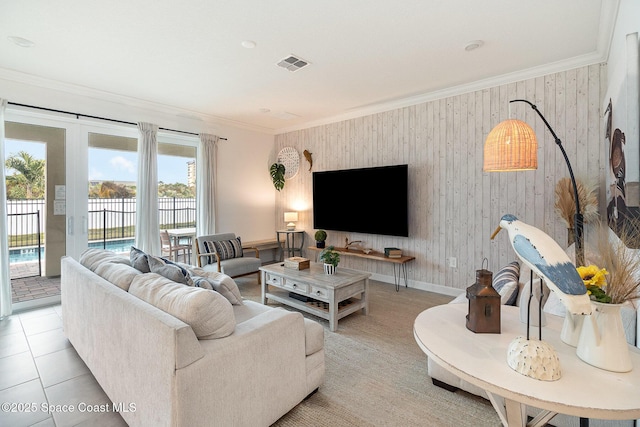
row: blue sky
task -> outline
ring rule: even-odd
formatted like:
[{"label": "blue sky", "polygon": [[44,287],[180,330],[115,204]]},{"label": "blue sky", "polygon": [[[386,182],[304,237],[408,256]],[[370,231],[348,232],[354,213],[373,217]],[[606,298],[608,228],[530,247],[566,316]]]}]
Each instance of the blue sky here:
[{"label": "blue sky", "polygon": [[[133,152],[118,151],[103,149],[89,148],[89,157],[88,168],[89,180],[136,181],[137,177],[137,154]],[[179,157],[158,155],[158,180],[167,183],[182,183],[187,184],[187,163],[190,159]],[[6,139],[5,144],[5,158],[24,150],[37,159],[45,159],[45,143],[18,141]]]}]

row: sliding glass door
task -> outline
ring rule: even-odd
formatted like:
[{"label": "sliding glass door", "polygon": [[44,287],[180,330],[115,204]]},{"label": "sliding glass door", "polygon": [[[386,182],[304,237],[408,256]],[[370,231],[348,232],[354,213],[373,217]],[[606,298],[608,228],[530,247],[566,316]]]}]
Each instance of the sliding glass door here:
[{"label": "sliding glass door", "polygon": [[[138,131],[136,126],[79,120],[74,117],[44,115],[37,112],[8,109],[5,115],[7,153],[3,153],[6,159],[12,157],[13,168],[6,169],[10,213],[26,214],[9,216],[11,248],[13,252],[11,266],[16,277],[16,287],[40,282],[40,287],[28,292],[22,288],[14,293],[13,308],[16,310],[59,302],[60,258],[66,255],[78,259],[87,247],[104,247],[120,252],[128,252],[135,234],[135,200],[137,169],[137,147]],[[158,135],[159,212],[161,228],[186,228],[195,226],[195,160],[198,140],[196,136],[165,132]],[[26,262],[31,262],[25,274]]]},{"label": "sliding glass door", "polygon": [[5,152],[3,156],[6,173],[9,253],[12,296],[12,305],[19,307],[27,307],[49,303],[58,299],[60,292],[59,280],[54,279],[60,276],[60,259],[66,252],[66,226],[65,195],[66,183],[65,160],[66,130],[61,128],[9,121],[5,122],[6,140]]}]

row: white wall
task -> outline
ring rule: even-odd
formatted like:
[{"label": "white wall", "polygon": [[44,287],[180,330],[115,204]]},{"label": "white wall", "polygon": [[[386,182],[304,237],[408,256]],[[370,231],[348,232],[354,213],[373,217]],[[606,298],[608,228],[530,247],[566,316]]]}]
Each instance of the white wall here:
[{"label": "white wall", "polygon": [[621,0],[613,34],[607,65],[607,84],[608,92],[614,95],[620,94],[623,98],[630,94],[626,94],[621,87],[611,87],[612,82],[624,82],[627,70],[626,53],[626,35],[635,32],[640,32],[640,1],[634,0]]},{"label": "white wall", "polygon": [[[607,90],[603,100],[603,110],[608,104],[611,99],[613,103],[613,128],[619,128],[625,135],[625,143],[624,152],[627,159],[625,172],[626,190],[626,201],[628,206],[638,206],[640,198],[640,171],[637,166],[640,158],[640,131],[638,127],[640,95],[638,88],[640,78],[637,73],[638,67],[636,63],[636,76],[627,75],[630,61],[627,42],[627,35],[640,33],[640,2],[636,0],[621,0],[612,38],[608,61]],[[612,170],[610,172],[608,184],[615,182]],[[635,54],[635,60],[638,61],[638,50]],[[607,198],[611,197],[609,191]]]},{"label": "white wall", "polygon": [[[171,107],[146,103],[141,101],[82,89],[74,86],[61,84],[55,89],[51,89],[51,82],[39,83],[37,79],[27,76],[22,77],[16,74],[10,79],[0,77],[0,98],[4,98],[11,102],[55,109],[131,122],[145,121],[157,124],[161,127],[196,133],[210,133],[225,137],[228,141],[221,141],[218,152],[218,231],[234,231],[246,241],[275,238],[274,224],[275,220],[275,192],[268,173],[269,157],[273,149],[274,136],[258,129],[245,128],[211,117],[199,121],[189,117],[185,112]],[[59,121],[62,127],[75,123],[105,123],[54,113],[46,113],[9,105],[7,109],[7,119],[18,121],[24,116],[28,116],[30,122],[37,123],[40,117],[50,127]],[[67,132],[67,150],[74,150],[84,143],[79,132]]]}]

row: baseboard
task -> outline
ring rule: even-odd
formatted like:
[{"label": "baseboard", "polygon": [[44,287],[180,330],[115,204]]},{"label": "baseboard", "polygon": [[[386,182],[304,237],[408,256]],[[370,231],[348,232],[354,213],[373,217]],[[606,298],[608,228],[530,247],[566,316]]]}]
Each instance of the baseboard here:
[{"label": "baseboard", "polygon": [[[464,292],[465,290],[424,282],[412,280],[408,280],[408,287],[421,290],[455,297]],[[371,277],[372,280],[388,283],[395,286],[395,280],[393,276],[382,275],[374,273]],[[400,278],[400,285],[401,288],[405,287],[404,279]]]}]

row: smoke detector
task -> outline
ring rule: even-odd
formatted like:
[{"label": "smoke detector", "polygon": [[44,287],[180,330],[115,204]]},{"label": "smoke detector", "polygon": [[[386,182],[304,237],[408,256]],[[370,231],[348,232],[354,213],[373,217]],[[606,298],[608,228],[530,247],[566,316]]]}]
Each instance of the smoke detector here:
[{"label": "smoke detector", "polygon": [[293,55],[289,55],[289,56],[283,59],[277,63],[278,66],[286,69],[292,72],[294,72],[310,64],[309,62]]}]

